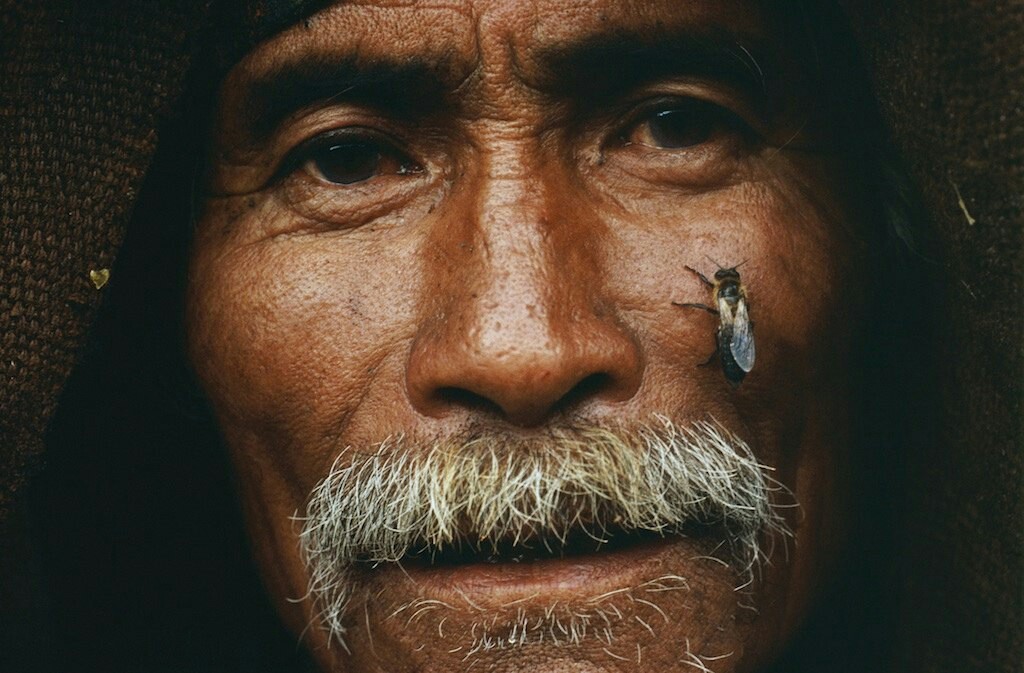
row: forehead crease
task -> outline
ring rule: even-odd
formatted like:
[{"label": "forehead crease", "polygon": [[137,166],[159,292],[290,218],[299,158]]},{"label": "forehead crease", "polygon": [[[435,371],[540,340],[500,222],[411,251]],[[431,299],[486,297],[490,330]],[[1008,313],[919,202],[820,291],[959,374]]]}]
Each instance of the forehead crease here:
[{"label": "forehead crease", "polygon": [[760,26],[757,3],[734,0],[561,0],[553,3],[534,0],[455,0],[448,2],[425,2],[421,0],[346,0],[322,11],[307,25],[296,26],[274,41],[271,49],[258,49],[241,64],[244,75],[253,76],[282,67],[306,52],[377,61],[400,61],[409,57],[432,63],[454,89],[485,62],[492,68],[512,63],[524,78],[553,65],[552,55],[569,50],[576,43],[616,34],[675,33],[696,32],[716,26],[735,34],[757,34]]},{"label": "forehead crease", "polygon": [[725,0],[617,0],[611,3],[600,0],[564,0],[560,2],[538,2],[534,0],[486,0],[476,3],[486,7],[478,23],[488,28],[501,27],[491,33],[504,35],[516,66],[524,76],[545,72],[553,66],[560,66],[560,57],[582,44],[620,36],[699,35],[710,32],[756,37],[763,32],[763,21],[756,3]]},{"label": "forehead crease", "polygon": [[413,2],[344,2],[323,10],[310,21],[292,28],[248,56],[236,71],[241,78],[251,80],[263,74],[276,71],[311,55],[326,59],[349,60],[355,62],[408,64],[417,63],[429,64],[435,75],[453,88],[467,78],[474,68],[478,56],[473,20],[464,3],[434,3],[417,1]]}]

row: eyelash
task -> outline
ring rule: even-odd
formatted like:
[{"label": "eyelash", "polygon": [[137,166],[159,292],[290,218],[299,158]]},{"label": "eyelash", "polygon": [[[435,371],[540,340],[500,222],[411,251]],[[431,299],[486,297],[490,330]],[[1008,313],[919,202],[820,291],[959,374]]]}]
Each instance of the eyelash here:
[{"label": "eyelash", "polygon": [[[612,139],[619,147],[634,144],[628,137],[642,124],[651,122],[656,115],[688,110],[697,114],[692,119],[709,123],[713,127],[708,131],[712,134],[722,130],[738,134],[744,142],[753,142],[761,136],[742,115],[718,103],[693,96],[659,96],[633,106],[625,115],[625,121],[619,126],[620,130]],[[664,151],[685,150],[704,143],[702,142],[676,148],[657,148]]]}]

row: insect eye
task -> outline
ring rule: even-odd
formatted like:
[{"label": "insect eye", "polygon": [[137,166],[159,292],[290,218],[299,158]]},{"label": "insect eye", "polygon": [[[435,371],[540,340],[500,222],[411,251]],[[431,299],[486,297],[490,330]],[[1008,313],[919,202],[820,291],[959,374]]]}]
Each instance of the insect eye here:
[{"label": "insect eye", "polygon": [[647,111],[640,116],[626,134],[626,142],[639,144],[660,149],[683,149],[700,145],[709,141],[719,132],[726,128],[734,127],[739,121],[734,115],[721,107],[712,103],[692,98],[688,98],[664,103]]}]

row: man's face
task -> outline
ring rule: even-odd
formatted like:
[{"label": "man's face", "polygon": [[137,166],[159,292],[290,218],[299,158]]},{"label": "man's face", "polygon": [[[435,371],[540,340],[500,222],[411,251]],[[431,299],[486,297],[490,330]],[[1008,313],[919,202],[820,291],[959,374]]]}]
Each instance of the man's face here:
[{"label": "man's face", "polygon": [[[802,71],[805,37],[754,3],[725,1],[465,0],[437,4],[383,1],[341,3],[259,46],[229,73],[221,91],[212,156],[212,186],[196,234],[189,276],[190,353],[234,458],[254,550],[279,611],[325,669],[344,671],[755,671],[775,658],[806,612],[842,538],[842,479],[850,425],[850,339],[860,308],[851,202]],[[687,265],[713,279],[718,266],[738,267],[756,337],[756,364],[738,387],[726,379],[715,336],[723,316],[688,304],[712,304],[712,290]]]}]

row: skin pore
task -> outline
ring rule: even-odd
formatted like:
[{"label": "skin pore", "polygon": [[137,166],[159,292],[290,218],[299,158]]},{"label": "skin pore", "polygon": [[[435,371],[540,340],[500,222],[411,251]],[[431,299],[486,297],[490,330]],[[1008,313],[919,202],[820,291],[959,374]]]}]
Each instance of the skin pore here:
[{"label": "skin pore", "polygon": [[[804,78],[807,39],[786,19],[757,3],[724,1],[458,0],[451,2],[344,2],[261,44],[231,71],[220,89],[210,185],[192,250],[188,295],[189,353],[232,453],[255,554],[278,611],[326,671],[759,671],[776,658],[807,612],[839,552],[846,495],[841,478],[849,443],[851,339],[863,306],[854,282],[862,264],[848,191]],[[703,525],[691,535],[639,536],[602,549],[526,550],[506,539],[489,554],[353,565],[342,638],[326,631],[299,539],[310,494],[335,470],[393,444],[398,455],[426,456],[432,447],[485,441],[499,456],[570,446],[553,439],[611,429],[631,442],[661,417],[681,429],[712,421],[788,492],[776,492],[778,511],[796,542],[765,532],[764,548],[775,552],[750,575],[727,553],[729,530]],[[738,387],[728,383],[713,353],[717,316],[673,303],[709,303],[711,293],[685,265],[713,273],[740,263],[757,339],[757,364]],[[507,624],[551,624],[548,638],[510,644]],[[589,632],[583,639],[558,638],[584,615]],[[570,444],[587,466],[586,443]],[[476,486],[463,469],[463,490]]]}]

